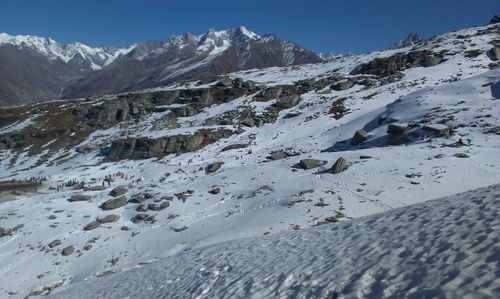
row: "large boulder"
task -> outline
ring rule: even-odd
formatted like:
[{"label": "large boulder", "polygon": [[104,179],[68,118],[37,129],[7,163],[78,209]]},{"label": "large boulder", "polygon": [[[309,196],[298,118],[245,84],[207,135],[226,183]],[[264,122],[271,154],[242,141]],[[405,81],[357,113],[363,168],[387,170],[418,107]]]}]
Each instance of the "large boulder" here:
[{"label": "large boulder", "polygon": [[355,145],[354,146],[358,145],[363,142],[365,142],[368,138],[368,134],[362,129],[358,129],[360,130],[357,130],[351,140],[351,145]]},{"label": "large boulder", "polygon": [[301,159],[299,165],[304,169],[308,169],[315,168],[319,167],[323,165],[323,163],[321,160],[313,159]]},{"label": "large boulder", "polygon": [[116,198],[114,198],[106,201],[99,207],[104,210],[109,210],[118,208],[123,206],[127,204],[127,199],[125,196],[121,196]]},{"label": "large boulder", "polygon": [[114,197],[120,196],[125,194],[129,191],[128,190],[125,186],[118,186],[111,190],[109,194],[110,195]]},{"label": "large boulder", "polygon": [[345,171],[349,166],[349,165],[346,159],[342,157],[339,157],[332,167],[330,171],[332,174],[336,174]]}]

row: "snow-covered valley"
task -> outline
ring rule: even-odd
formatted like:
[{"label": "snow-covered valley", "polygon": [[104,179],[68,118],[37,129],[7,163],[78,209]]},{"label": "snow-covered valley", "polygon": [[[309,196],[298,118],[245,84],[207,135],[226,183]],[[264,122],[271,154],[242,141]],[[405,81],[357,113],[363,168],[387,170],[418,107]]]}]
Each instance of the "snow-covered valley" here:
[{"label": "snow-covered valley", "polygon": [[[187,95],[206,88],[213,93],[233,93],[235,85],[253,84],[257,87],[192,112],[193,105],[204,101],[196,98],[154,106],[154,112],[135,118],[116,112],[118,123],[107,126],[75,124],[46,143],[0,148],[0,182],[42,177],[42,184],[31,190],[0,194],[0,283],[0,297],[15,298],[53,293],[55,298],[217,298],[221,297],[286,298],[368,298],[491,298],[499,295],[498,259],[498,186],[483,188],[500,182],[500,70],[491,53],[498,37],[498,23],[444,34],[412,47],[337,58],[325,63],[235,72],[217,82],[186,82],[129,94],[33,105],[20,120],[0,126],[0,137],[29,131],[30,127],[48,129],[66,114],[78,114],[80,105],[91,111],[131,96],[141,97],[184,90]],[[207,129],[232,131],[194,150],[157,156],[155,139],[194,133]],[[371,62],[391,58],[400,53],[418,53],[424,62],[410,56],[401,69],[387,76],[372,74],[382,66]],[[58,145],[64,133],[78,141],[71,147]],[[124,139],[121,149],[113,142]]]}]

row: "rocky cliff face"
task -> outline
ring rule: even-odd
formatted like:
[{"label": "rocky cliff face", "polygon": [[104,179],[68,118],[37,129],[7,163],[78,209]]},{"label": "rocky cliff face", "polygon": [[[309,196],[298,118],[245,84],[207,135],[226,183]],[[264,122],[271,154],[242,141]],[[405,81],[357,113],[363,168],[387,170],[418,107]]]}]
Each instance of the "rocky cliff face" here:
[{"label": "rocky cliff face", "polygon": [[221,139],[226,138],[232,135],[233,131],[226,129],[219,129],[215,130],[205,129],[201,129],[190,135],[183,134],[156,138],[130,138],[118,140],[112,142],[110,152],[107,156],[107,161],[116,161],[124,159],[135,159],[160,158],[170,154],[181,154],[198,150]]},{"label": "rocky cliff face", "polygon": [[393,75],[408,68],[419,66],[428,67],[436,65],[443,61],[443,55],[439,53],[434,53],[428,50],[421,50],[405,53],[398,53],[386,58],[378,58],[359,66],[350,73],[353,74],[368,74],[380,76],[386,76]]}]

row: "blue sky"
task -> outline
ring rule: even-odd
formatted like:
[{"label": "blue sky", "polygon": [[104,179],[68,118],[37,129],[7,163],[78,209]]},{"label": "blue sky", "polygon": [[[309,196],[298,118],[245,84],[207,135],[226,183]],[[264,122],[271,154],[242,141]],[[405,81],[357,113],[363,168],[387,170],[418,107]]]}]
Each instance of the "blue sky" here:
[{"label": "blue sky", "polygon": [[210,28],[223,29],[243,25],[259,34],[274,33],[281,38],[294,41],[307,48],[317,51],[332,51],[336,53],[354,52],[359,53],[388,47],[411,31],[417,32],[426,37],[461,28],[487,23],[494,14],[500,12],[500,0],[361,0],[325,1],[305,0],[281,0],[211,1],[185,0],[181,1],[127,0],[84,0],[80,1],[46,0],[0,0],[0,32],[45,36],[49,36],[60,42],[80,41],[91,46],[105,45],[124,46],[138,41],[149,40],[163,40],[173,34],[180,34],[187,31],[197,34],[203,33]]}]

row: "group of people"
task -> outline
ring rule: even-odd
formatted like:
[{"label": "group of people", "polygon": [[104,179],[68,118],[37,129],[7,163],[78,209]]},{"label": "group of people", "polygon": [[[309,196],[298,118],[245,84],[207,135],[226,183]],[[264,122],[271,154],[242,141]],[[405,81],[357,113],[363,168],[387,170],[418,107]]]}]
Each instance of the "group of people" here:
[{"label": "group of people", "polygon": [[[75,179],[73,179],[60,184],[58,184],[55,188],[51,187],[52,190],[57,190],[57,192],[63,191],[65,187],[72,188],[76,190],[80,189],[84,189],[89,185],[84,181],[79,181]],[[126,174],[122,172],[116,172],[116,173],[105,175],[104,179],[102,179],[102,186],[111,186],[111,182],[115,181],[114,180],[113,177],[119,177],[126,180],[135,178],[133,177],[135,176],[130,176],[130,177]],[[101,181],[101,178],[99,178],[98,181]],[[44,181],[47,178],[43,178]]]},{"label": "group of people", "polygon": [[37,185],[42,185],[43,182],[48,180],[47,179],[46,177],[31,177],[28,179],[29,178],[25,178],[25,182],[29,182],[33,183]]}]

